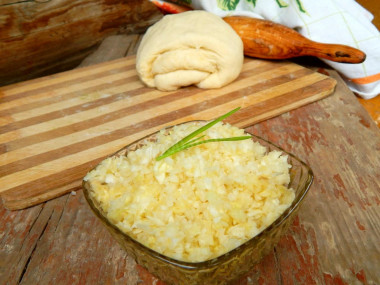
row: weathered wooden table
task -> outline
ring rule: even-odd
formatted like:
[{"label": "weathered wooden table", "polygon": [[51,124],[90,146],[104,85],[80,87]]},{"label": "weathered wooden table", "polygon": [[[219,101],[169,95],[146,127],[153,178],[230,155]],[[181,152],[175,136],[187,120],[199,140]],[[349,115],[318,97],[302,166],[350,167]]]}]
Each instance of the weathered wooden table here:
[{"label": "weathered wooden table", "polygon": [[[313,185],[292,226],[273,251],[236,284],[380,284],[380,131],[349,89],[334,71],[328,71],[338,82],[335,93],[327,98],[249,127],[249,130],[279,145],[288,151],[295,154],[310,165],[314,172],[315,178]],[[0,204],[0,284],[162,284],[157,279],[133,261],[118,245],[89,209],[80,190],[24,210],[8,211]],[[116,38],[86,60],[82,66],[134,53],[139,37],[121,38]],[[118,47],[115,42],[124,43]]]}]

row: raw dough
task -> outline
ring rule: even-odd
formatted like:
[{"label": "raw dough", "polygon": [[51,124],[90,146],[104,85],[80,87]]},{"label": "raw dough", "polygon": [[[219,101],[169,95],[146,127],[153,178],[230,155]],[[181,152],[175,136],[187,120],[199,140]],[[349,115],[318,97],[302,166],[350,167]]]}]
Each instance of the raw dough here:
[{"label": "raw dough", "polygon": [[244,57],[242,40],[231,27],[218,16],[204,11],[190,11],[183,13],[165,16],[158,22],[148,29],[142,40],[137,52],[136,67],[140,79],[147,85],[163,91],[170,91],[193,84],[201,88],[219,88],[233,81],[241,72]]}]

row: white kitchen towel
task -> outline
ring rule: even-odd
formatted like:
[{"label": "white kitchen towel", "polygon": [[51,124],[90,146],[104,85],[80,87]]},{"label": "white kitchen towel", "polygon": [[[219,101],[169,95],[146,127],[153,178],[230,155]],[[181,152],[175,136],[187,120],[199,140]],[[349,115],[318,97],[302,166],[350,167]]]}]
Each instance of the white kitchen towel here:
[{"label": "white kitchen towel", "polygon": [[[366,60],[360,64],[337,63],[325,59],[321,59],[340,73],[350,89],[366,99],[372,98],[380,94],[380,33],[372,23],[373,15],[353,0],[234,0],[177,0],[175,1],[151,1],[160,7],[159,3],[170,2],[200,10],[205,10],[223,17],[235,15],[241,15],[270,20],[294,29],[304,36],[312,40],[323,43],[344,44],[361,50],[366,53]],[[179,12],[170,3],[163,3],[168,5],[166,11],[171,12]]]}]

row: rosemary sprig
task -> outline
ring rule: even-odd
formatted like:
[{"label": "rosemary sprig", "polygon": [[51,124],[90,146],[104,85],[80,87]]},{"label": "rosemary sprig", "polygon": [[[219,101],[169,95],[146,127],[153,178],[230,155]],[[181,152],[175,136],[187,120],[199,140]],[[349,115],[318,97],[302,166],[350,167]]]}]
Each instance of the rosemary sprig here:
[{"label": "rosemary sprig", "polygon": [[178,152],[189,148],[195,146],[202,144],[211,142],[228,141],[237,141],[241,140],[250,139],[252,136],[244,136],[225,138],[218,138],[214,139],[200,140],[206,135],[195,137],[231,115],[236,112],[241,108],[239,107],[221,116],[205,125],[191,133],[168,149],[162,154],[155,159],[158,161],[172,155]]}]

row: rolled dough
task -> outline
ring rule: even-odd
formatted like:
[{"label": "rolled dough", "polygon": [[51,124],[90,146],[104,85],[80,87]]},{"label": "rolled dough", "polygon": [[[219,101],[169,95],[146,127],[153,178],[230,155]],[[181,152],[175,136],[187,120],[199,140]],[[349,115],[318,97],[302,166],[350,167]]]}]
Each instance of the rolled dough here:
[{"label": "rolled dough", "polygon": [[241,72],[244,57],[242,40],[230,26],[219,17],[206,11],[190,11],[183,13],[164,16],[161,20],[149,28],[143,38],[137,52],[136,67],[139,77],[147,86],[156,88],[163,91],[172,91],[184,86],[195,85],[201,88],[219,88],[233,81]]}]

